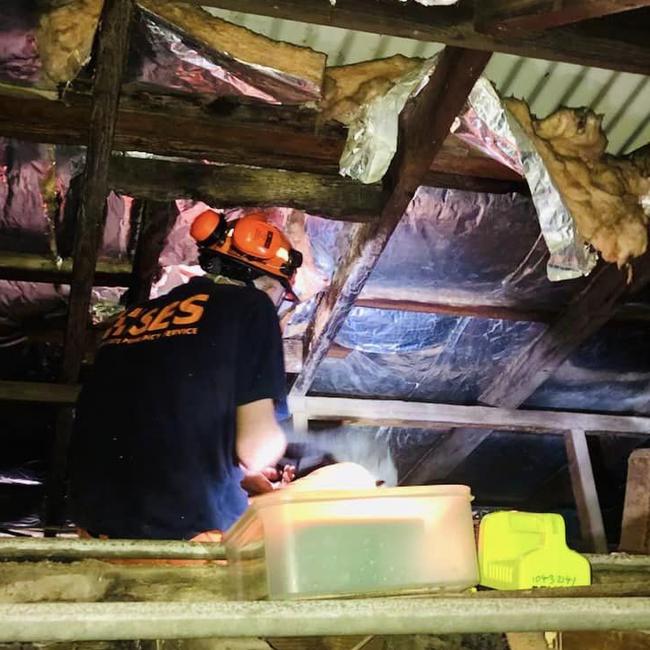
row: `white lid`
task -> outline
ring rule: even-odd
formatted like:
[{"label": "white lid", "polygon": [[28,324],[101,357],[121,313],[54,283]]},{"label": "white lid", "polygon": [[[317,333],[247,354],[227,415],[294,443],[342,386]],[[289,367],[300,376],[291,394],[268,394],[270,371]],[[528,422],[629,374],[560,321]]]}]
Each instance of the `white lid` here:
[{"label": "white lid", "polygon": [[472,497],[470,487],[465,485],[432,485],[428,486],[416,486],[384,487],[355,490],[338,489],[306,491],[300,490],[282,489],[252,498],[248,509],[244,514],[224,535],[224,543],[229,541],[248,526],[257,515],[261,509],[277,505],[358,499],[410,498],[415,497],[463,497],[471,501]]}]

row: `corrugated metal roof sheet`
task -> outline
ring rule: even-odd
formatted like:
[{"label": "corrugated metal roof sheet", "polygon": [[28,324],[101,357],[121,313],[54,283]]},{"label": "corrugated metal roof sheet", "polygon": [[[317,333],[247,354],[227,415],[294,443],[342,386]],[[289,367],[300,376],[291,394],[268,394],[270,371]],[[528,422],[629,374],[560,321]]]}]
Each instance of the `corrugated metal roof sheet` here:
[{"label": "corrugated metal roof sheet", "polygon": [[[526,99],[536,115],[543,117],[562,105],[577,107],[587,106],[604,115],[604,127],[609,139],[609,151],[614,154],[630,152],[650,141],[650,77],[496,53],[492,58],[485,73],[495,84],[501,93]],[[399,53],[412,57],[428,57],[442,49],[442,45],[402,38],[351,31],[333,27],[308,24],[210,8],[205,8],[215,15],[275,39],[306,46],[328,54],[330,65],[341,65],[390,56]]]}]

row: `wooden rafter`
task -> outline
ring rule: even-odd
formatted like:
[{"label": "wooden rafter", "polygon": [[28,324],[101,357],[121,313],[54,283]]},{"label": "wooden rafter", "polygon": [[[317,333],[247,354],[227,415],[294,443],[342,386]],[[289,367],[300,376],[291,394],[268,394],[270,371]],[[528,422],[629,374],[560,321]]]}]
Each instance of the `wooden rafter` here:
[{"label": "wooden rafter", "polygon": [[[486,51],[507,53],[521,56],[568,62],[588,66],[646,74],[650,71],[650,50],[634,36],[628,39],[626,31],[610,30],[606,33],[589,32],[581,25],[564,27],[536,34],[534,38],[514,34],[494,36],[480,32],[475,28],[472,2],[464,2],[448,7],[425,7],[415,3],[402,4],[393,0],[338,0],[335,7],[319,0],[221,0],[191,0],[196,3],[235,11],[386,35],[440,43]],[[475,6],[484,0],[475,0]]]},{"label": "wooden rafter", "polygon": [[481,0],[476,4],[477,12],[476,27],[480,31],[496,35],[507,35],[514,30],[525,31],[539,31],[640,8],[650,6],[650,1],[646,0]]},{"label": "wooden rafter", "polygon": [[[104,220],[108,187],[108,176],[118,104],[128,45],[132,0],[106,0],[102,13],[89,128],[89,136],[80,213],[77,220],[72,277],[61,376],[63,383],[77,383],[84,352],[90,300]],[[52,456],[51,473],[49,478],[46,523],[51,525],[61,522],[67,460],[67,453],[73,420],[71,410],[65,407],[59,414]]]},{"label": "wooden rafter", "polygon": [[339,176],[233,166],[208,165],[196,163],[183,163],[137,158],[114,157],[111,166],[109,182],[111,189],[129,196],[151,200],[166,201],[182,198],[201,200],[216,208],[245,207],[271,207],[278,206],[295,208],[326,217],[361,222],[376,218],[384,201],[384,193],[381,184],[366,185]]},{"label": "wooden rafter", "polygon": [[[628,286],[626,273],[617,269],[615,265],[604,265],[594,275],[589,284],[558,317],[515,357],[509,360],[505,366],[496,370],[493,381],[479,399],[483,403],[502,408],[517,408],[531,396],[539,386],[551,376],[575,349],[613,317],[621,300],[628,292],[641,290],[650,280],[650,254],[632,263],[633,284]],[[472,431],[470,435],[463,429],[454,430],[446,434],[442,442],[425,453],[431,457],[447,458],[447,462],[440,461],[441,473],[434,475],[424,461],[414,468],[407,482],[415,484],[425,482],[433,478],[443,480],[487,439],[492,431],[491,427],[479,431]]]},{"label": "wooden rafter", "polygon": [[390,194],[378,220],[356,227],[348,250],[339,263],[330,287],[320,298],[308,332],[307,354],[303,368],[293,387],[294,393],[305,395],[310,387],[319,364],[325,356],[401,218],[422,182],[436,154],[442,146],[452,124],[465,102],[468,95],[490,58],[489,54],[458,48],[445,48],[429,81],[416,97],[408,101],[401,115],[398,148],[387,177]]},{"label": "wooden rafter", "polygon": [[628,286],[628,273],[624,270],[618,270],[615,265],[604,265],[596,272],[588,285],[556,320],[495,373],[493,381],[480,397],[480,401],[487,404],[504,407],[517,408],[541,386],[579,346],[612,318],[620,302],[627,293],[640,290],[650,282],[650,253],[632,262],[630,271],[633,279],[632,284]]},{"label": "wooden rafter", "polygon": [[[227,164],[237,164],[338,176],[339,162],[346,141],[346,130],[338,125],[318,123],[316,112],[310,110],[221,100],[204,106],[188,98],[162,96],[139,92],[134,95],[122,96],[113,146],[115,151],[140,151],[166,156],[196,158]],[[74,95],[66,98],[66,103],[38,98],[20,98],[0,94],[0,135],[24,140],[57,144],[83,145],[87,142],[90,104],[86,95]],[[486,192],[516,189],[526,192],[521,176],[495,160],[479,155],[459,155],[444,148],[432,166],[433,175],[427,180],[432,186],[458,188],[461,181],[456,176],[469,176],[472,187],[459,188]]]}]

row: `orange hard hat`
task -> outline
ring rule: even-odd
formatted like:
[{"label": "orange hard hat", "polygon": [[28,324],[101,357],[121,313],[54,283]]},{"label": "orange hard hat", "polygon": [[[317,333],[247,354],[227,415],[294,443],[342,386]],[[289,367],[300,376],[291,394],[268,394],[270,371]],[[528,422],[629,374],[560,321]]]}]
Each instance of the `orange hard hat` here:
[{"label": "orange hard hat", "polygon": [[289,299],[296,299],[292,291],[292,285],[297,270],[302,264],[302,254],[291,246],[290,242],[282,230],[267,221],[264,214],[260,212],[250,213],[234,221],[228,222],[223,214],[210,210],[206,210],[196,217],[190,228],[191,236],[196,240],[202,252],[210,252],[216,254],[229,261],[236,263],[238,269],[245,268],[240,275],[244,275],[245,279],[252,279],[265,274],[277,279],[287,288]]}]

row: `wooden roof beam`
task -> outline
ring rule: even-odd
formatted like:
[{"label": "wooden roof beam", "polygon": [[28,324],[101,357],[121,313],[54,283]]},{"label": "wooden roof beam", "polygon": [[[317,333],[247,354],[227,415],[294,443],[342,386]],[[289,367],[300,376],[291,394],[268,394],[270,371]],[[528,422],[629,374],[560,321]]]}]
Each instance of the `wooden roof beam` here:
[{"label": "wooden roof beam", "polygon": [[[304,210],[312,214],[339,220],[361,222],[376,219],[386,197],[380,183],[368,185],[336,175],[327,175],[228,165],[224,166],[115,156],[111,163],[109,185],[114,191],[134,197],[155,201],[169,201],[185,198],[203,201],[216,208],[247,207],[289,207]],[[501,181],[492,181],[499,186]]]},{"label": "wooden roof beam", "polygon": [[448,135],[453,121],[461,110],[471,90],[490,58],[489,54],[458,48],[448,48],[444,50],[430,79],[418,95],[408,101],[400,116],[400,125],[397,151],[386,178],[390,194],[378,220],[355,227],[349,248],[340,261],[329,288],[320,298],[308,331],[306,347],[307,353],[303,368],[293,387],[294,394],[306,396],[321,361],[325,357],[339,330],[354,305],[385,247]]},{"label": "wooden roof beam", "polygon": [[[558,315],[535,339],[502,367],[497,368],[492,382],[479,398],[482,403],[501,408],[518,408],[555,372],[574,350],[612,318],[620,306],[620,302],[628,292],[642,289],[650,280],[650,253],[632,263],[634,281],[631,287],[627,285],[627,274],[613,265],[603,265],[593,276],[589,284],[573,301],[562,314]],[[443,480],[450,474],[492,434],[492,428],[470,431],[465,428],[449,431],[438,444],[427,451],[421,459],[408,472],[407,484],[421,484],[434,480]]]},{"label": "wooden roof beam", "polygon": [[[206,105],[197,104],[198,98],[191,99],[140,93],[134,96],[122,96],[113,145],[113,151],[139,151],[160,155],[302,172],[338,176],[339,162],[346,140],[346,130],[338,125],[317,123],[317,113],[309,110],[222,100]],[[66,97],[66,103],[38,98],[19,98],[0,94],[0,136],[51,144],[85,145],[88,140],[90,105],[86,96]],[[433,186],[466,189],[489,192],[517,189],[526,192],[526,186],[521,176],[497,161],[481,155],[457,155],[444,147],[430,169],[434,173],[426,179]],[[456,176],[469,176],[472,187],[459,187],[464,181]],[[504,183],[491,183],[492,178]]]},{"label": "wooden roof beam", "polygon": [[[106,0],[101,17],[98,40],[98,57],[95,73],[92,105],[88,130],[89,136],[80,211],[78,215],[74,247],[74,256],[61,375],[62,383],[77,383],[85,348],[85,338],[89,317],[89,308],[104,220],[108,190],[108,177],[119,98],[128,49],[129,31],[131,23],[132,0]],[[48,525],[61,523],[67,471],[67,456],[73,421],[72,409],[62,408],[58,415],[47,494],[46,521]]]},{"label": "wooden roof beam", "polygon": [[650,252],[633,261],[630,270],[632,282],[628,285],[628,272],[610,264],[604,265],[595,273],[587,286],[572,302],[562,314],[514,357],[495,372],[493,381],[480,397],[481,402],[495,406],[518,408],[541,386],[580,345],[612,319],[622,300],[627,294],[640,290],[650,283]]},{"label": "wooden roof beam", "polygon": [[476,5],[476,26],[479,31],[498,36],[505,36],[516,31],[540,31],[582,21],[650,6],[650,0],[480,0]]},{"label": "wooden roof beam", "polygon": [[[631,37],[623,30],[610,30],[604,33],[588,33],[580,29],[581,25],[570,25],[540,33],[531,38],[524,34],[511,33],[497,36],[480,32],[474,27],[474,8],[469,1],[446,7],[427,7],[414,3],[403,4],[392,0],[338,0],[334,7],[320,0],[191,0],[196,3],[235,11],[378,34],[400,37],[486,51],[497,52],[643,74],[650,74],[650,52],[645,43]],[[475,7],[485,0],[475,0]],[[610,4],[617,4],[619,0],[611,0]]]}]

